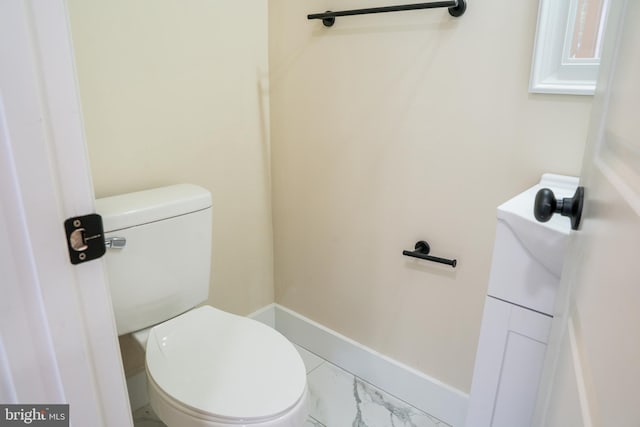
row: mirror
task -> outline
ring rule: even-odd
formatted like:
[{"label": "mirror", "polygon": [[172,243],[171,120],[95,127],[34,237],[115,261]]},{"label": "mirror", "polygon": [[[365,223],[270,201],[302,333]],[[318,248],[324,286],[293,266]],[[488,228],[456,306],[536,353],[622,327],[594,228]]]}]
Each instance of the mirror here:
[{"label": "mirror", "polygon": [[540,0],[538,19],[529,90],[532,93],[544,93],[590,95],[594,95],[600,59],[600,52],[609,0]]}]

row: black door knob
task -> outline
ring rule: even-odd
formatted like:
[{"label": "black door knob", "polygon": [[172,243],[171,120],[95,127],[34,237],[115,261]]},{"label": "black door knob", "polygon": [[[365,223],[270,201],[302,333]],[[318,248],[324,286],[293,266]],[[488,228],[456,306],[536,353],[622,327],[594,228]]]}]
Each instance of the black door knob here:
[{"label": "black door knob", "polygon": [[537,220],[541,222],[548,222],[554,213],[559,213],[570,218],[571,222],[571,228],[576,231],[579,226],[581,217],[584,195],[584,187],[578,187],[572,198],[564,198],[561,200],[557,200],[552,190],[544,188],[537,192],[534,204],[534,215]]}]

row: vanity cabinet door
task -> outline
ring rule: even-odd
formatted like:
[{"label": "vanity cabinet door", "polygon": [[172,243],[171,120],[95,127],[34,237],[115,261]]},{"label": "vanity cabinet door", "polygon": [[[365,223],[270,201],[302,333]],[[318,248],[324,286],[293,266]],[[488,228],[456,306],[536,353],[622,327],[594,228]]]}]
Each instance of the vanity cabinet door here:
[{"label": "vanity cabinet door", "polygon": [[486,299],[470,397],[466,427],[530,427],[535,405],[536,395],[543,365],[547,339],[551,323],[551,317],[488,296]]}]

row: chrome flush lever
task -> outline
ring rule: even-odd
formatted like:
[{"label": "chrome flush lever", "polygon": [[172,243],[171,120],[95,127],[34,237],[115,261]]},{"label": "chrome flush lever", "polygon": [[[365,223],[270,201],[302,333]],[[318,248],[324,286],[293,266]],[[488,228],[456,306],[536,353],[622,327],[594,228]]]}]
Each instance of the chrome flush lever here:
[{"label": "chrome flush lever", "polygon": [[121,249],[125,247],[126,245],[126,238],[122,237],[109,237],[105,239],[105,246],[106,248],[117,249]]}]

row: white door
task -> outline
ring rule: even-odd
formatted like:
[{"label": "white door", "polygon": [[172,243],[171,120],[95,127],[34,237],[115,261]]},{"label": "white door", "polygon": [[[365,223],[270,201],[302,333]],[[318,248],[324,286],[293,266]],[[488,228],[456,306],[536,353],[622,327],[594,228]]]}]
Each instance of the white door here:
[{"label": "white door", "polygon": [[585,201],[581,229],[572,234],[562,279],[561,290],[539,397],[536,426],[554,427],[599,426],[640,426],[640,25],[640,0],[612,0],[598,87],[594,102],[587,146],[584,156],[581,183],[585,188]]},{"label": "white door", "polygon": [[[0,404],[69,404],[71,426],[126,427],[132,424],[110,298],[102,261],[97,260],[74,266],[69,263],[63,224],[64,219],[94,212],[94,199],[82,127],[65,0],[0,0]],[[4,414],[0,414],[0,424],[4,425]]]}]

